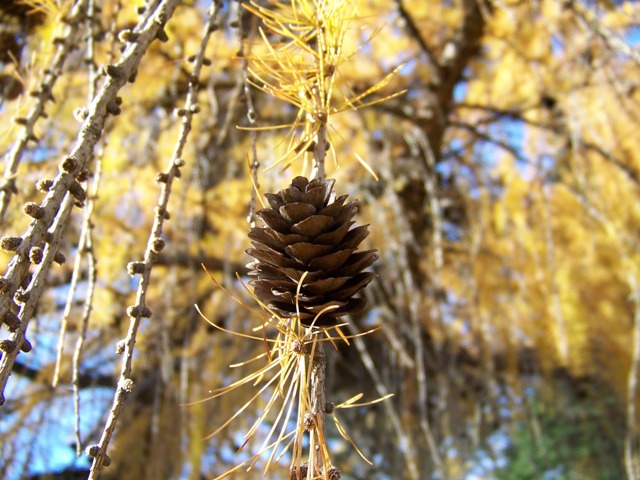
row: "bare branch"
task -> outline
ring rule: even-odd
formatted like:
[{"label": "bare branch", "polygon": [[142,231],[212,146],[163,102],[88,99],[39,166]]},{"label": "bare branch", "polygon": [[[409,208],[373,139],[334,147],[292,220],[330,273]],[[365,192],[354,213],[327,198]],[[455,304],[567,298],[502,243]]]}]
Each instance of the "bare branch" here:
[{"label": "bare branch", "polygon": [[[113,384],[114,380],[112,376],[89,373],[85,373],[77,377],[78,387],[82,389],[98,387],[113,388]],[[20,375],[35,381],[46,381],[46,375],[38,369],[32,367],[26,364],[19,362],[15,362],[13,373]]]},{"label": "bare branch", "polygon": [[24,118],[15,119],[21,126],[21,131],[11,149],[5,157],[5,171],[0,184],[0,225],[1,225],[13,194],[16,193],[15,179],[20,162],[29,142],[39,143],[34,131],[34,127],[39,118],[46,117],[45,106],[48,101],[56,102],[52,94],[55,83],[61,74],[65,62],[69,54],[77,45],[79,26],[84,14],[87,0],[78,0],[64,21],[66,25],[56,44],[56,49],[49,67],[44,70],[44,75],[38,87],[29,94],[35,97],[34,104]]},{"label": "bare branch", "polygon": [[[29,254],[31,261],[38,264],[38,268],[24,291],[19,294],[19,298],[23,301],[18,314],[19,323],[17,328],[10,327],[12,334],[10,339],[3,341],[8,348],[3,349],[3,355],[0,361],[0,405],[4,404],[4,389],[19,351],[30,352],[32,348],[30,343],[26,338],[26,330],[36,308],[46,282],[46,277],[50,266],[57,252],[57,247],[67,224],[73,203],[72,195],[66,195],[60,208],[60,213],[56,218],[50,240],[46,245],[44,251],[39,247],[32,249]],[[35,254],[36,250],[40,254]]]},{"label": "bare branch", "polygon": [[[640,174],[631,165],[627,165],[615,155],[607,151],[597,144],[587,141],[579,137],[572,136],[563,124],[531,121],[524,116],[522,111],[498,109],[490,106],[463,104],[458,104],[458,107],[482,110],[495,114],[495,117],[486,121],[499,121],[502,117],[520,121],[528,125],[542,129],[573,139],[576,145],[597,154],[620,170],[633,183],[637,186],[640,186]],[[469,131],[479,138],[491,142],[507,151],[520,161],[527,161],[517,149],[505,142],[494,138],[481,131],[476,127],[462,122],[451,122],[452,126],[465,129]]]},{"label": "bare branch", "polygon": [[463,122],[450,122],[452,127],[463,129],[469,132],[479,139],[493,144],[510,153],[515,159],[523,162],[527,161],[519,151],[515,147],[504,141],[495,138],[488,134],[481,131],[474,126]]},{"label": "bare branch", "polygon": [[[242,9],[238,7],[238,36],[240,48],[238,54],[241,60],[241,65],[243,86],[243,90],[247,103],[247,117],[250,127],[255,127],[257,120],[257,113],[255,109],[249,82],[247,55],[245,53],[245,49],[244,39],[245,35],[242,19]],[[251,146],[251,155],[250,168],[254,186],[252,190],[249,207],[248,222],[251,228],[256,225],[255,209],[257,190],[259,188],[258,177],[258,170],[260,166],[257,154],[257,132],[254,128],[250,130]]]},{"label": "bare branch", "polygon": [[633,338],[632,361],[629,370],[627,384],[627,428],[624,445],[624,455],[628,478],[638,478],[640,475],[640,466],[638,458],[638,434],[636,405],[637,399],[640,370],[640,287],[637,279],[630,269],[627,276],[628,283],[631,291],[630,295],[633,300],[634,305],[633,326]]},{"label": "bare branch", "polygon": [[620,52],[629,58],[640,67],[640,52],[632,48],[625,40],[605,26],[595,14],[579,2],[574,0],[562,0],[563,6],[573,11],[578,19],[583,28],[595,32],[611,50]]},{"label": "bare branch", "polygon": [[[404,429],[399,413],[393,406],[392,402],[383,402],[383,406],[388,417],[392,425],[401,448],[399,449],[402,453],[407,463],[407,475],[410,480],[418,480],[420,477],[417,460],[414,453],[414,446],[411,437]],[[364,365],[372,379],[379,397],[387,396],[390,393],[385,385],[373,359],[366,346],[366,344],[362,337],[358,336],[361,332],[353,322],[350,322],[350,327],[357,335],[352,339],[355,346],[359,353]]]},{"label": "bare branch", "polygon": [[[89,449],[94,458],[88,480],[96,480],[99,476],[102,467],[108,458],[107,450],[119,416],[128,395],[136,385],[131,378],[133,353],[141,318],[151,316],[151,312],[146,305],[146,297],[153,264],[157,255],[164,247],[162,233],[164,222],[168,217],[168,206],[173,180],[181,175],[180,169],[184,164],[182,153],[192,126],[193,116],[198,113],[197,96],[199,84],[199,77],[205,58],[205,51],[211,35],[215,29],[215,24],[218,11],[218,2],[214,0],[209,9],[209,17],[205,25],[203,37],[198,51],[195,57],[193,73],[190,78],[189,89],[184,107],[177,112],[182,119],[175,147],[167,166],[167,172],[160,174],[162,187],[143,262],[142,272],[131,271],[132,274],[141,274],[136,294],[135,304],[127,310],[130,320],[129,328],[124,343],[122,366],[114,400],[99,443]],[[176,2],[167,1],[165,5],[160,5],[158,9],[164,17],[164,23],[172,14]]]},{"label": "bare branch", "polygon": [[93,250],[92,229],[91,219],[94,207],[100,180],[100,163],[98,163],[98,168],[95,174],[95,179],[93,185],[93,192],[89,199],[89,203],[85,212],[80,240],[78,257],[80,257],[83,250],[87,253],[89,267],[88,282],[88,290],[86,296],[82,315],[80,332],[76,342],[76,346],[74,350],[72,362],[72,381],[74,392],[74,402],[76,443],[77,455],[80,456],[82,449],[82,443],[80,435],[80,398],[79,394],[80,386],[80,357],[84,344],[88,328],[89,321],[93,307],[93,299],[97,276],[97,272],[96,261]]},{"label": "bare branch", "polygon": [[432,80],[434,84],[439,84],[441,80],[441,72],[439,63],[432,50],[422,36],[419,30],[408,11],[404,7],[402,0],[395,0],[398,11],[405,23],[406,28],[410,34],[416,41],[422,51],[426,56],[429,70],[432,76]]},{"label": "bare branch", "polygon": [[[70,208],[62,208],[64,198],[70,198],[74,192],[78,195],[76,176],[87,167],[94,147],[103,132],[105,121],[109,113],[115,113],[118,108],[117,93],[127,82],[135,78],[135,73],[143,56],[177,6],[179,0],[164,0],[151,15],[144,18],[138,26],[139,35],[127,45],[118,64],[107,65],[104,69],[107,77],[96,97],[88,108],[88,113],[71,153],[60,164],[60,172],[53,181],[49,190],[26,232],[22,235],[20,244],[4,276],[5,286],[4,295],[0,296],[0,318],[4,318],[12,309],[14,296],[27,277],[33,249],[41,249],[44,243],[46,252],[56,252],[63,231],[56,231],[52,240],[48,231],[55,221],[58,230],[65,227],[69,218]],[[39,283],[30,285],[24,293],[29,297],[29,303],[21,309],[21,325],[19,331],[14,332],[10,340],[14,345],[14,353],[3,355],[0,365],[0,405],[4,404],[4,389],[17,353],[23,344],[25,331],[41,292],[51,262],[42,262],[38,271]],[[66,205],[71,205],[74,201],[68,199]],[[76,202],[81,203],[76,197]]]}]

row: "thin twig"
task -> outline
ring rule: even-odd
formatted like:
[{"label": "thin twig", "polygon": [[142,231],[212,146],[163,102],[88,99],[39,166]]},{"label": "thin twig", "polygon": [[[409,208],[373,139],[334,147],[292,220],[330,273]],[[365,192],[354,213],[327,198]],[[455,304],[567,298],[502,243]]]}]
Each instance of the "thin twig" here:
[{"label": "thin twig", "polygon": [[[93,225],[92,216],[99,189],[101,174],[101,162],[106,142],[104,135],[101,140],[102,146],[95,155],[95,164],[94,179],[84,214],[78,251],[78,257],[86,253],[88,261],[88,275],[87,282],[88,286],[82,314],[80,331],[75,346],[72,359],[72,379],[75,421],[76,453],[78,457],[82,455],[83,445],[80,428],[80,359],[87,333],[89,321],[93,307],[93,299],[97,277],[97,270],[92,237]],[[89,62],[89,102],[94,98],[98,88],[99,77],[95,61],[95,37],[96,33],[95,16],[95,0],[89,0],[87,16],[88,20],[87,50]],[[109,29],[112,41],[111,48],[109,52],[109,60],[113,62],[117,23],[116,19],[122,5],[117,1]]]},{"label": "thin twig", "polygon": [[408,11],[404,7],[402,0],[395,0],[398,11],[405,24],[405,26],[411,36],[415,39],[423,53],[425,54],[427,61],[427,66],[432,77],[431,82],[438,85],[441,81],[441,69],[437,58],[422,36],[419,29],[416,25]]},{"label": "thin twig", "polygon": [[[200,111],[196,101],[199,84],[199,76],[204,62],[205,52],[209,39],[215,28],[215,23],[218,12],[218,2],[214,0],[210,6],[202,40],[195,58],[193,71],[190,81],[184,108],[178,110],[178,114],[183,116],[175,147],[167,166],[167,172],[160,174],[162,179],[162,188],[155,211],[156,212],[147,245],[143,262],[137,263],[142,266],[142,272],[132,269],[131,273],[141,274],[136,294],[135,304],[129,308],[127,312],[130,318],[129,328],[124,343],[123,360],[117,389],[99,444],[89,449],[94,458],[88,480],[97,480],[107,455],[107,450],[119,416],[128,395],[136,385],[131,378],[134,347],[141,319],[150,316],[151,312],[146,305],[146,297],[153,264],[158,253],[164,246],[162,235],[164,222],[168,217],[167,208],[174,179],[179,175],[184,162],[181,157],[191,128],[194,115]],[[165,12],[165,23],[173,11],[175,4],[169,9],[167,5],[157,7]]]},{"label": "thin twig", "polygon": [[638,386],[640,371],[640,288],[636,277],[630,270],[627,275],[627,279],[630,290],[630,296],[634,302],[632,353],[632,360],[629,370],[627,384],[627,429],[624,442],[624,452],[625,466],[629,480],[640,478],[640,467],[638,453],[638,438],[636,404],[638,393]]},{"label": "thin twig", "polygon": [[55,83],[61,74],[65,62],[70,53],[77,45],[79,26],[86,7],[86,0],[78,0],[64,19],[66,26],[60,36],[56,38],[56,49],[49,67],[45,69],[43,77],[38,87],[29,93],[35,98],[34,104],[24,118],[18,119],[22,127],[17,139],[5,158],[5,171],[3,177],[0,181],[0,226],[4,222],[4,218],[13,194],[17,192],[15,184],[15,179],[20,162],[30,142],[38,143],[38,139],[34,132],[35,125],[39,118],[46,117],[45,106],[48,101],[55,101],[52,94]]},{"label": "thin twig", "polygon": [[561,0],[563,6],[573,11],[583,27],[596,33],[611,50],[620,52],[628,57],[640,67],[640,53],[629,45],[624,39],[606,27],[594,12],[577,1],[571,0]]},{"label": "thin twig", "polygon": [[89,203],[86,210],[83,226],[84,240],[83,249],[86,251],[89,264],[88,269],[89,274],[87,279],[88,289],[85,300],[81,321],[81,327],[74,351],[72,361],[72,382],[74,394],[75,430],[77,455],[80,456],[82,451],[82,443],[80,433],[80,357],[86,337],[89,321],[93,307],[93,299],[97,275],[96,259],[93,250],[91,218],[95,204],[100,181],[101,171],[100,169],[101,163],[97,161],[93,185],[92,193],[89,198]]},{"label": "thin twig", "polygon": [[73,270],[69,286],[65,307],[63,311],[58,338],[57,350],[53,376],[51,383],[52,387],[56,388],[59,382],[60,373],[62,361],[64,345],[64,341],[66,334],[69,319],[74,300],[78,281],[80,277],[80,273],[83,255],[82,254],[85,247],[86,239],[86,234],[83,232],[80,237],[78,244],[78,252],[75,258]]},{"label": "thin twig", "polygon": [[[103,136],[102,141],[102,147],[95,156],[95,166],[94,179],[84,214],[78,251],[78,258],[86,252],[88,261],[88,286],[81,321],[81,327],[72,358],[72,378],[75,424],[76,453],[79,458],[82,454],[83,446],[80,429],[80,358],[86,337],[89,321],[93,307],[93,299],[97,277],[97,270],[92,237],[93,225],[92,216],[99,189],[101,174],[101,156],[104,152],[106,140]],[[89,62],[89,91],[88,96],[90,102],[95,96],[98,86],[99,77],[95,61],[95,38],[96,34],[95,15],[95,0],[89,0],[87,11],[87,25],[88,29],[87,42],[87,50]],[[109,52],[111,61],[114,54],[113,47],[115,43],[117,23],[116,19],[121,6],[118,0],[110,25],[110,30],[112,42],[112,47]]]},{"label": "thin twig", "polygon": [[59,243],[67,224],[74,201],[72,194],[66,194],[60,208],[60,213],[56,218],[52,228],[50,241],[46,245],[43,251],[39,254],[38,267],[31,280],[19,296],[23,299],[18,315],[19,321],[19,327],[13,332],[10,340],[4,340],[4,345],[8,345],[9,349],[3,349],[3,354],[0,363],[0,405],[4,403],[4,387],[13,367],[17,356],[20,351],[27,353],[31,351],[32,347],[30,343],[26,338],[26,332],[29,322],[35,311],[46,282],[46,277],[50,266],[56,254]]},{"label": "thin twig", "polygon": [[[387,417],[390,421],[393,428],[398,439],[399,449],[403,454],[407,464],[407,473],[409,480],[417,480],[421,478],[415,456],[415,450],[412,440],[403,427],[399,414],[390,401],[381,402],[385,409]],[[388,396],[389,392],[385,385],[367,348],[365,342],[361,336],[361,332],[353,322],[350,322],[350,328],[354,333],[353,343],[358,351],[364,365],[372,379],[378,395],[382,397]]]},{"label": "thin twig", "polygon": [[[243,90],[247,105],[247,117],[250,127],[255,127],[257,120],[257,113],[255,109],[251,92],[249,80],[247,56],[245,52],[245,44],[244,39],[247,32],[244,32],[242,17],[242,8],[239,4],[237,17],[239,49],[238,55],[241,61],[241,66],[243,85]],[[250,170],[254,188],[252,188],[249,207],[248,222],[251,228],[255,227],[256,221],[255,213],[256,211],[256,198],[259,187],[258,172],[260,165],[257,154],[257,132],[254,128],[250,130],[251,151]]]},{"label": "thin twig", "polygon": [[[387,145],[384,154],[380,156],[382,163],[380,169],[381,178],[388,184],[386,197],[391,199],[389,203],[396,226],[397,237],[400,243],[397,245],[396,260],[393,264],[399,269],[396,285],[400,292],[398,297],[408,302],[407,308],[410,325],[412,340],[414,344],[416,372],[416,378],[418,385],[419,423],[426,440],[432,459],[437,469],[444,474],[443,463],[435,441],[426,410],[428,403],[428,393],[426,371],[426,359],[418,301],[412,293],[420,290],[412,274],[412,267],[409,253],[420,249],[410,224],[402,207],[402,201],[393,187],[393,176],[390,155],[390,149]],[[416,151],[416,155],[420,153]]]},{"label": "thin twig", "polygon": [[[0,295],[0,318],[4,319],[11,310],[14,296],[20,287],[27,279],[32,250],[46,244],[45,252],[57,252],[61,235],[57,237],[49,238],[48,230],[53,224],[65,226],[69,220],[70,210],[61,208],[64,200],[70,196],[70,190],[77,192],[79,185],[74,177],[87,168],[95,145],[103,132],[105,121],[109,113],[118,111],[117,93],[128,81],[132,81],[142,58],[178,5],[179,0],[163,0],[152,15],[143,19],[136,38],[131,40],[123,53],[119,63],[105,66],[104,71],[107,77],[89,108],[76,142],[70,154],[61,161],[60,170],[41,205],[34,209],[37,213],[26,231],[20,239],[20,244],[13,257],[3,278],[4,295]],[[42,286],[32,291],[30,286],[24,293],[30,297],[20,313],[21,327],[11,335],[10,341],[15,345],[15,350],[3,356],[0,362],[0,406],[4,403],[4,390],[17,354],[23,344],[25,331],[42,291]],[[44,283],[51,262],[42,262],[38,271],[40,282]]]},{"label": "thin twig", "polygon": [[311,394],[312,412],[321,425],[324,421],[326,404],[326,393],[325,389],[326,381],[326,356],[324,342],[316,342],[314,349],[314,353],[312,361],[310,393]]},{"label": "thin twig", "polygon": [[[326,359],[324,343],[320,341],[316,341],[313,349],[311,375],[309,381],[309,392],[312,410],[310,413],[314,416],[315,425],[310,434],[313,438],[310,442],[309,463],[308,462],[310,472],[308,478],[312,478],[314,468],[318,465],[319,469],[323,467],[324,461],[323,455],[321,454],[322,448],[319,448],[317,452],[313,451],[316,446],[319,447],[324,440],[319,432],[323,432],[325,415],[326,401]],[[316,136],[316,142],[313,154],[314,161],[313,170],[313,176],[323,181],[325,180],[325,165],[327,134],[327,130],[326,121],[321,123]],[[320,458],[316,457],[320,453]]]},{"label": "thin twig", "polygon": [[[86,212],[93,209],[92,201],[90,197],[86,208],[78,242],[78,250],[73,266],[73,270],[69,284],[69,291],[60,324],[60,332],[58,335],[58,346],[56,356],[56,361],[51,382],[53,388],[57,387],[60,379],[60,371],[62,363],[62,356],[64,348],[64,339],[66,334],[74,298],[78,284],[83,255],[87,250],[86,245],[90,227],[89,217]],[[95,60],[95,0],[88,0],[86,17],[87,35],[87,61],[89,73],[89,90],[87,96],[90,104],[94,98],[98,87],[98,78]]]},{"label": "thin twig", "polygon": [[[438,198],[436,172],[436,159],[426,134],[417,133],[417,140],[420,152],[425,160],[423,166],[423,182],[433,225],[432,232],[433,269],[430,276],[434,294],[431,303],[430,315],[440,327],[444,327],[439,297],[439,293],[442,287],[441,281],[444,264],[442,245],[443,233],[443,218],[441,206]],[[422,324],[420,320],[418,301],[412,300],[410,304],[415,351],[416,375],[419,387],[418,398],[420,425],[437,467],[441,470],[443,475],[447,477],[441,457],[438,451],[428,416],[428,390],[424,342],[422,338]],[[414,282],[410,287],[412,292],[418,290],[418,286]]]},{"label": "thin twig", "polygon": [[[312,367],[309,388],[312,409],[311,413],[314,417],[316,425],[311,434],[316,441],[311,441],[311,446],[319,445],[323,440],[318,433],[323,431],[326,403],[326,361],[325,350],[323,342],[316,342],[311,361]],[[327,151],[327,128],[328,112],[323,120],[317,119],[320,123],[316,135],[315,144],[313,152],[313,168],[312,177],[325,181],[325,159]],[[318,71],[322,72],[321,56],[324,52],[320,52],[317,60],[318,64]],[[314,455],[319,452],[310,451],[310,460],[316,458]],[[309,461],[309,468],[312,472],[315,462]],[[322,467],[324,460],[323,457],[320,462],[320,466]]]},{"label": "thin twig", "polygon": [[[565,125],[554,122],[542,122],[531,120],[524,114],[526,109],[514,110],[505,110],[478,104],[457,103],[456,108],[472,109],[486,111],[495,115],[479,123],[488,123],[501,120],[505,118],[517,120],[531,126],[549,131],[557,135],[564,135],[571,143],[573,148],[581,147],[596,153],[622,171],[628,179],[632,181],[636,186],[640,186],[640,175],[633,166],[626,164],[612,153],[602,148],[599,144],[588,141],[580,137],[577,132],[569,130]],[[494,138],[471,125],[463,122],[450,121],[449,125],[467,130],[479,138],[492,143],[506,150],[519,161],[524,162],[528,161],[517,149],[508,143]]]},{"label": "thin twig", "polygon": [[327,126],[326,122],[322,122],[319,126],[316,136],[316,143],[314,151],[313,177],[318,178],[324,181],[325,179],[325,162],[327,146],[328,142],[327,137]]}]

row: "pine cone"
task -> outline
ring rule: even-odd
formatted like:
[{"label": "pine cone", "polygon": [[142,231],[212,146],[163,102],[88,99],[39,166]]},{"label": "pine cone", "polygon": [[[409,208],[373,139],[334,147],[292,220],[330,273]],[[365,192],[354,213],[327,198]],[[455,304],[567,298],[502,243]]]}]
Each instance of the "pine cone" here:
[{"label": "pine cone", "polygon": [[[316,179],[310,181],[303,177],[295,177],[290,187],[275,194],[265,194],[271,207],[261,210],[257,214],[267,226],[263,228],[252,228],[249,233],[253,247],[245,251],[257,260],[248,265],[251,275],[257,278],[250,281],[258,298],[270,308],[283,317],[290,318],[297,315],[296,297],[299,281],[304,273],[308,272],[300,288],[298,303],[301,324],[327,327],[337,324],[339,317],[362,310],[367,300],[352,297],[375,277],[374,272],[364,272],[378,257],[375,250],[356,252],[357,247],[368,234],[367,224],[350,229],[355,222],[351,220],[358,210],[358,201],[353,201],[345,204],[348,194],[336,198],[333,190],[334,180],[323,181]],[[328,310],[317,317],[319,313],[331,305],[337,307]]]}]

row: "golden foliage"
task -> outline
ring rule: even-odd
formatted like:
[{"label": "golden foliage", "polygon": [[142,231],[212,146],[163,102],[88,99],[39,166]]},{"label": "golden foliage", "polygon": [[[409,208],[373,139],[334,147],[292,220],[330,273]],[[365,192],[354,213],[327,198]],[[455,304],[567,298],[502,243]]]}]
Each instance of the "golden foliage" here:
[{"label": "golden foliage", "polygon": [[[619,464],[619,442],[627,432],[625,406],[640,404],[637,395],[627,404],[634,358],[633,323],[638,310],[633,285],[640,283],[639,229],[640,207],[639,67],[615,38],[634,46],[638,2],[595,2],[587,22],[561,1],[445,2],[402,0],[428,52],[411,32],[395,1],[274,1],[245,3],[241,13],[258,127],[248,123],[237,32],[225,19],[213,35],[195,102],[199,108],[183,157],[182,177],[174,182],[162,250],[152,271],[147,302],[154,315],[142,321],[133,372],[140,389],[130,396],[105,478],[145,478],[144,467],[153,461],[155,471],[170,463],[178,466],[167,479],[220,475],[247,460],[231,477],[288,473],[275,462],[287,446],[289,454],[279,463],[299,463],[308,450],[301,425],[284,424],[285,415],[307,405],[308,359],[292,353],[291,343],[335,342],[332,398],[340,405],[338,426],[329,422],[323,433],[331,447],[320,456],[318,465],[338,464],[355,477],[425,478],[431,475],[453,478],[476,471],[495,436],[517,442],[514,432],[523,421],[535,426],[531,396],[559,405],[568,398],[577,405],[597,396],[597,410],[608,421],[603,435]],[[288,171],[258,170],[259,191],[275,191],[295,173],[308,168],[309,153],[323,119],[329,123],[330,153],[341,166],[330,173],[360,204],[360,217],[372,226],[368,244],[380,251],[379,280],[371,284],[368,315],[352,321],[364,331],[380,326],[379,333],[362,338],[363,349],[355,350],[354,331],[342,328],[351,346],[336,332],[322,340],[263,311],[252,317],[213,285],[199,267],[202,262],[227,290],[244,292],[233,274],[244,273],[248,204],[253,186],[247,162],[254,127],[258,162],[263,166],[290,167]],[[135,282],[127,272],[127,263],[142,259],[161,185],[155,181],[174,149],[192,66],[188,60],[199,47],[203,9],[197,1],[182,6],[167,25],[168,43],[154,42],[134,82],[121,89],[121,114],[109,118],[95,157],[102,161],[102,176],[94,211],[93,249],[98,270],[83,388],[99,392],[81,407],[105,413],[104,387],[89,384],[116,371],[115,344],[126,335]],[[77,248],[83,211],[76,209],[59,250],[69,258],[65,265],[55,265],[33,322],[34,352],[17,358],[40,372],[32,379],[26,369],[10,378],[15,411],[0,432],[0,476],[15,478],[38,473],[16,464],[13,452],[42,435],[30,411],[58,415],[69,386],[48,387],[59,321]],[[43,117],[34,126],[40,143],[29,143],[15,177],[18,190],[3,221],[3,235],[20,235],[32,220],[21,212],[25,201],[42,202],[46,194],[33,187],[38,180],[53,178],[81,127],[73,112],[87,104],[89,74],[83,62],[84,44],[66,63]],[[41,81],[53,51],[45,41],[56,34],[69,2],[29,1],[46,13],[46,24],[25,37],[25,54],[0,72],[18,76],[27,87],[18,99],[2,98],[0,148],[4,157],[23,130],[13,119],[25,117],[35,100],[29,94]],[[133,2],[103,0],[95,64],[115,63],[122,44],[116,34],[138,21]],[[84,265],[65,349],[65,376],[71,371],[69,357],[78,334],[87,275]],[[564,471],[600,471],[594,455],[563,463]],[[469,46],[460,29],[468,17],[484,27],[477,43]],[[360,391],[368,398],[384,397],[383,387],[397,395],[383,404],[356,408]],[[436,75],[427,60],[444,61],[445,54],[457,54],[462,67],[456,75],[454,61]],[[223,384],[215,401],[183,406]],[[375,465],[369,469],[342,434],[350,438]],[[214,438],[204,440],[246,404],[246,408]],[[572,397],[555,382],[560,373],[566,375]],[[253,340],[220,331],[249,332],[258,324]],[[152,453],[148,447],[151,436],[165,446]],[[500,449],[492,476],[509,453]],[[197,304],[211,325],[204,323],[192,305]],[[231,377],[227,365],[237,364],[238,377]],[[381,179],[372,179],[355,156]],[[605,404],[604,396],[615,398],[615,408]],[[246,439],[254,442],[233,456]],[[470,4],[483,7],[475,18]],[[5,268],[12,255],[3,253]]]}]

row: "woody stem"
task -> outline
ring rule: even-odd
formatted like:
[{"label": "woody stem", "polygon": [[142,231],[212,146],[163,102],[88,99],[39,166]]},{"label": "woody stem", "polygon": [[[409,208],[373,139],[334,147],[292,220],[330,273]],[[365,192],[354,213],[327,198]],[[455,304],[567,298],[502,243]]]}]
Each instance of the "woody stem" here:
[{"label": "woody stem", "polygon": [[326,122],[321,122],[316,135],[316,142],[314,150],[314,162],[312,176],[313,178],[317,178],[323,181],[325,180],[325,160],[327,145],[327,127]]}]

